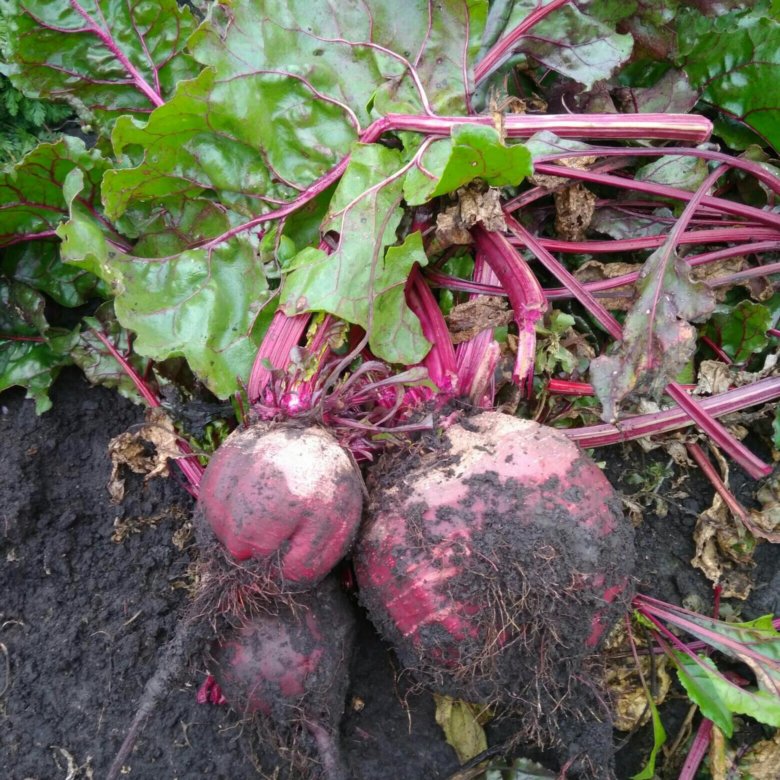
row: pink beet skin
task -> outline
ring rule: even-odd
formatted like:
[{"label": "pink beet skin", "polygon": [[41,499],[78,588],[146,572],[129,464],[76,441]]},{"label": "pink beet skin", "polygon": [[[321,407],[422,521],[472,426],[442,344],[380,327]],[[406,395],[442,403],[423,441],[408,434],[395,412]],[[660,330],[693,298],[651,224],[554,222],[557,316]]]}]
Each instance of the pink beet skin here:
[{"label": "pink beet skin", "polygon": [[401,479],[379,479],[355,556],[356,575],[363,601],[372,619],[408,665],[449,681],[450,690],[468,697],[492,686],[460,686],[460,678],[476,678],[481,668],[493,669],[495,692],[508,680],[515,680],[513,655],[522,643],[533,654],[533,638],[547,633],[571,644],[566,657],[590,652],[619,613],[629,594],[628,582],[633,558],[633,534],[630,524],[624,519],[617,496],[599,467],[560,431],[498,413],[484,413],[447,430],[448,447],[422,455],[407,472],[393,464]]},{"label": "pink beet skin", "polygon": [[199,509],[219,540],[236,560],[259,559],[277,562],[282,579],[304,585],[312,585],[323,579],[350,549],[361,519],[362,505],[362,487],[360,478],[346,453],[328,433],[315,427],[303,429],[284,426],[265,432],[255,427],[237,431],[215,452],[204,474],[200,488]]}]

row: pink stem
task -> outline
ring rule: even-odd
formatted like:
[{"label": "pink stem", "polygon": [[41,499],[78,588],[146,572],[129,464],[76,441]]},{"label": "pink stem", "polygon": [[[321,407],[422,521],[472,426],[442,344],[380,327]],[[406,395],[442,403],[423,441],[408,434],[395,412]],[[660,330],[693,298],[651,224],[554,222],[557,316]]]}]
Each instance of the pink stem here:
[{"label": "pink stem", "polygon": [[[471,339],[458,345],[456,349],[456,357],[460,391],[462,395],[468,397],[475,406],[482,408],[491,408],[494,402],[495,390],[494,372],[500,356],[500,345],[494,340],[492,328],[487,328]],[[477,251],[473,276],[475,281],[494,285],[499,283],[498,278],[488,264],[484,253]],[[479,294],[471,294],[471,300]]]},{"label": "pink stem", "polygon": [[592,385],[584,382],[574,381],[553,378],[549,380],[547,387],[548,392],[555,395],[585,396],[592,396],[594,392]]},{"label": "pink stem", "polygon": [[755,455],[744,445],[731,435],[725,427],[704,410],[676,383],[672,382],[667,385],[665,391],[690,417],[694,423],[746,471],[753,479],[759,479],[772,473],[772,467],[766,464]]},{"label": "pink stem", "polygon": [[719,360],[727,365],[732,365],[733,362],[727,353],[707,335],[701,335],[700,339],[702,343],[709,347],[717,356]]},{"label": "pink stem", "polygon": [[[709,139],[712,132],[712,123],[703,116],[680,114],[567,114],[527,115],[509,114],[504,117],[504,130],[508,138],[527,138],[543,130],[553,131],[559,138],[583,138],[613,140],[645,139],[686,141],[701,143]],[[386,132],[406,130],[423,133],[430,136],[450,137],[453,127],[463,124],[489,126],[494,126],[493,116],[436,116],[389,114],[370,125],[360,139],[364,142],[372,142]]]},{"label": "pink stem", "polygon": [[[161,407],[161,402],[157,396],[138,374],[132,366],[107,337],[99,331],[94,329],[94,333],[103,344],[133,382],[139,392],[151,407],[157,408]],[[197,498],[200,483],[204,469],[195,457],[191,448],[187,442],[177,439],[178,448],[185,457],[174,460],[189,483],[188,492]]]},{"label": "pink stem", "polygon": [[547,251],[534,236],[510,215],[505,215],[507,225],[512,232],[536,257],[551,274],[555,275],[589,312],[614,339],[618,340],[622,339],[622,327],[617,321],[570,272]]},{"label": "pink stem", "polygon": [[530,29],[553,11],[569,2],[569,0],[551,0],[546,6],[538,6],[516,27],[493,46],[474,68],[475,82],[478,85],[483,81],[507,59],[511,56],[513,50]]},{"label": "pink stem", "polygon": [[[577,179],[597,184],[612,186],[688,202],[695,198],[695,193],[669,186],[606,174],[594,173],[589,171],[554,165],[539,163],[535,165],[535,172],[554,176]],[[735,215],[753,221],[766,224],[776,229],[780,227],[780,214],[771,213],[754,207],[712,196],[702,196],[700,201],[703,205],[717,209],[721,212]]]},{"label": "pink stem", "polygon": [[679,777],[679,780],[694,780],[697,774],[699,767],[707,752],[711,738],[714,724],[711,720],[704,718],[700,724],[689,751]]},{"label": "pink stem", "polygon": [[534,162],[541,163],[546,163],[565,158],[586,157],[596,156],[600,157],[621,156],[631,157],[660,156],[690,156],[727,164],[731,167],[745,171],[765,184],[776,193],[780,195],[780,178],[766,170],[760,165],[754,162],[740,158],[732,157],[723,153],[705,149],[682,147],[629,148],[599,147],[593,147],[587,150],[567,150],[546,155],[540,155]]},{"label": "pink stem", "polygon": [[735,517],[742,519],[746,514],[745,510],[733,494],[726,486],[721,477],[703,450],[696,442],[686,444],[687,451],[696,462],[699,467]]},{"label": "pink stem", "polygon": [[[609,445],[680,429],[692,424],[692,420],[680,407],[649,414],[623,418],[618,425],[608,423],[565,430],[566,436],[587,448]],[[718,417],[748,407],[774,400],[780,396],[780,377],[769,377],[749,385],[731,390],[701,400],[700,406],[713,416]]]},{"label": "pink stem", "polygon": [[[310,320],[311,315],[307,313],[289,317],[279,308],[275,313],[259,347],[249,378],[247,390],[249,403],[253,404],[257,402],[271,378],[273,370],[282,370],[288,367],[291,351],[300,341]],[[270,363],[270,368],[265,365]]]},{"label": "pink stem", "polygon": [[156,107],[162,106],[165,102],[162,98],[146,81],[140,72],[132,63],[120,48],[109,33],[101,28],[84,9],[77,0],[70,0],[70,5],[87,23],[90,29],[102,42],[123,66],[137,87],[149,100]]},{"label": "pink stem", "polygon": [[[663,234],[624,239],[581,241],[577,242],[546,238],[538,238],[539,243],[549,251],[580,254],[581,253],[599,254],[604,253],[624,253],[656,248],[662,245],[667,238],[667,234]],[[748,241],[771,243],[773,249],[777,247],[780,237],[777,228],[755,227],[725,227],[685,231],[680,237],[679,244],[700,244]],[[734,252],[730,256],[747,253],[750,249],[750,244],[746,244],[740,253]]]},{"label": "pink stem", "polygon": [[443,401],[457,390],[457,367],[454,350],[447,326],[437,302],[421,275],[419,267],[415,265],[408,279],[405,292],[408,305],[420,321],[423,334],[432,345],[430,350],[423,360],[423,365],[427,368],[430,379],[439,389]]},{"label": "pink stem", "polygon": [[532,395],[536,341],[536,332],[535,325],[544,315],[547,308],[547,304],[538,281],[523,258],[503,234],[488,231],[478,226],[471,231],[477,250],[483,253],[487,262],[507,292],[518,329],[518,345],[513,380],[523,389],[526,398]]}]

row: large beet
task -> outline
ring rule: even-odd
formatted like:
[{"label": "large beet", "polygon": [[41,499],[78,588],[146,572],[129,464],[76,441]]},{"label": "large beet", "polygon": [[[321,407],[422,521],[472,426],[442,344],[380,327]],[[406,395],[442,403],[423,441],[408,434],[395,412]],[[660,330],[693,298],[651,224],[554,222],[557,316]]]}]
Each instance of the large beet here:
[{"label": "large beet", "polygon": [[286,425],[265,431],[256,427],[242,429],[232,434],[213,455],[201,481],[198,508],[199,519],[204,520],[235,560],[253,559],[268,562],[274,566],[283,580],[303,586],[310,586],[322,580],[349,550],[360,523],[362,510],[362,486],[359,474],[346,453],[329,433],[316,427],[302,428]]},{"label": "large beet", "polygon": [[525,713],[528,735],[543,743],[560,739],[560,717],[578,710],[573,683],[608,627],[622,613],[630,597],[630,577],[634,556],[632,527],[623,516],[617,496],[596,464],[557,430],[499,413],[486,413],[449,428],[442,448],[383,462],[375,475],[368,520],[359,539],[355,563],[361,599],[381,633],[394,645],[402,662],[439,689],[464,699],[498,702]]}]

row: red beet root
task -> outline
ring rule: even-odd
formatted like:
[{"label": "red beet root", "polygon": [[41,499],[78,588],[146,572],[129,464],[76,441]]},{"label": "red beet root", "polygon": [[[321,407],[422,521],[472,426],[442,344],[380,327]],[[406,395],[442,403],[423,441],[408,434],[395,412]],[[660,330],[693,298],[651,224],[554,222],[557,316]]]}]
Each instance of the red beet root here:
[{"label": "red beet root", "polygon": [[252,558],[272,562],[283,580],[309,587],[323,579],[350,548],[360,523],[362,508],[362,486],[360,477],[346,453],[328,433],[315,427],[302,429],[288,425],[265,431],[256,427],[240,430],[231,435],[213,455],[201,481],[198,511],[234,559],[241,561]]},{"label": "red beet root", "polygon": [[361,599],[381,633],[394,645],[403,663],[441,690],[464,699],[499,702],[525,713],[527,736],[548,744],[560,738],[560,719],[578,711],[573,683],[604,633],[629,602],[634,532],[622,515],[618,498],[597,465],[557,430],[498,413],[486,413],[449,428],[443,448],[383,462],[378,469],[367,522],[356,550],[356,572]]},{"label": "red beet root", "polygon": [[348,680],[347,673],[354,635],[354,616],[348,600],[332,578],[322,583],[316,592],[300,595],[294,606],[282,605],[275,614],[260,614],[250,619],[243,625],[226,633],[214,647],[211,670],[228,703],[241,714],[261,713],[271,724],[277,738],[297,728],[303,727],[313,739],[326,779],[335,780],[348,777],[338,747],[338,726],[343,710]]}]

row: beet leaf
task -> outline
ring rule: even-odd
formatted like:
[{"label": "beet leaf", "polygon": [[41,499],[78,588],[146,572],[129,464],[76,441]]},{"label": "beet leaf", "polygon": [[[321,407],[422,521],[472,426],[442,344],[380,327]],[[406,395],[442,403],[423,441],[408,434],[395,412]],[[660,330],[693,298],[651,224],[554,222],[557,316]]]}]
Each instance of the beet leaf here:
[{"label": "beet leaf", "polygon": [[404,302],[404,285],[414,263],[425,265],[427,261],[419,233],[411,233],[400,246],[395,247],[396,231],[403,214],[401,206],[404,174],[411,164],[402,165],[400,154],[382,145],[358,145],[352,155],[350,163],[334,195],[322,229],[338,236],[334,250],[329,254],[320,249],[306,248],[291,261],[282,293],[281,304],[288,316],[310,311],[326,311],[367,329],[372,350],[377,356],[392,362],[412,364],[422,359],[430,346],[422,333],[419,321]]},{"label": "beet leaf", "polygon": [[191,57],[183,52],[185,41],[195,26],[190,10],[173,0],[163,0],[153,3],[122,0],[71,0],[65,3],[46,0],[9,0],[0,6],[0,13],[7,26],[5,73],[15,86],[30,96],[66,99],[87,118],[94,118],[103,128],[120,114],[144,115],[163,103],[180,80],[192,77],[199,70]]}]

